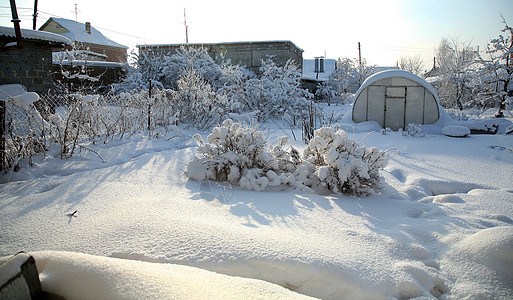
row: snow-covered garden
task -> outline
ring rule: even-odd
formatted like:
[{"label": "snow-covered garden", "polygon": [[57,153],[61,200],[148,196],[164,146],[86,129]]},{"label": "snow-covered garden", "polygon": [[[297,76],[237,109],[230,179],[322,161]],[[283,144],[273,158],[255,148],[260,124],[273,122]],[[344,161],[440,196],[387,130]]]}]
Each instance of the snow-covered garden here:
[{"label": "snow-covered garden", "polygon": [[[432,125],[411,124],[401,131],[384,130],[375,122],[354,123],[351,117],[352,103],[342,86],[336,102],[313,103],[309,94],[300,88],[300,73],[293,64],[280,67],[269,60],[263,62],[260,76],[254,76],[239,66],[214,64],[200,49],[161,59],[157,69],[134,68],[115,94],[107,95],[66,94],[61,96],[28,94],[7,100],[7,163],[0,177],[0,256],[1,261],[22,250],[34,256],[44,291],[70,299],[154,299],[229,298],[416,299],[512,299],[513,293],[513,136],[509,133],[513,118],[507,110],[507,92],[498,91],[505,104],[504,118],[495,118],[496,108],[479,107],[447,112],[440,106],[440,120]],[[491,125],[497,125],[497,134],[469,134],[470,130]],[[183,74],[174,79],[164,74]]]}]

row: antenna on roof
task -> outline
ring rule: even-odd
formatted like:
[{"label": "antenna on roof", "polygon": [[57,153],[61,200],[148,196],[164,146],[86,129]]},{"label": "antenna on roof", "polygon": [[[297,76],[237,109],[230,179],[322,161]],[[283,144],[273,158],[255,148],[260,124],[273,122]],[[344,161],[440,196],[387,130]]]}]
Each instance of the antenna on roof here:
[{"label": "antenna on roof", "polygon": [[184,24],[185,28],[186,40],[186,44],[190,43],[188,41],[188,26],[186,20],[186,10],[184,7]]},{"label": "antenna on roof", "polygon": [[77,3],[75,3],[75,11],[74,9],[76,21],[78,21],[78,10]]}]

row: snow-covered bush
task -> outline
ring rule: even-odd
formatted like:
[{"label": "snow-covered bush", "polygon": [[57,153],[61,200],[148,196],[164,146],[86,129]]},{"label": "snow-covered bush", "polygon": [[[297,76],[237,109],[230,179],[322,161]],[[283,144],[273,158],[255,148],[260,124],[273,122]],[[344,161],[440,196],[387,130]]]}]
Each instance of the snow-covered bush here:
[{"label": "snow-covered bush", "polygon": [[342,97],[340,93],[331,85],[327,82],[323,82],[323,83],[319,85],[315,94],[316,99],[319,101],[329,103],[327,104],[342,102]]},{"label": "snow-covered bush", "polygon": [[288,182],[288,177],[281,173],[281,169],[294,170],[294,163],[281,147],[288,141],[280,138],[280,144],[269,150],[267,145],[264,131],[258,130],[257,125],[245,126],[228,118],[221,125],[214,128],[205,141],[197,134],[193,136],[198,145],[198,157],[189,162],[187,170],[189,178],[200,181],[204,180],[225,181],[240,185],[244,189],[260,191],[264,189],[269,185],[279,185]]},{"label": "snow-covered bush", "polygon": [[222,74],[220,67],[208,53],[207,49],[202,47],[198,48],[194,47],[181,47],[175,54],[169,55],[164,55],[160,61],[156,62],[161,65],[160,76],[161,82],[168,88],[176,88],[181,75],[189,69],[194,69],[199,73],[200,77],[216,89]]},{"label": "snow-covered bush", "polygon": [[347,133],[341,129],[337,130],[331,127],[324,127],[315,131],[314,136],[304,151],[303,156],[306,165],[310,168],[313,173],[305,177],[308,181],[304,184],[315,189],[319,186],[323,186],[335,193],[341,193],[355,195],[366,195],[373,194],[380,186],[379,170],[385,167],[388,161],[388,156],[385,152],[373,147],[367,148],[353,140],[347,139]]},{"label": "snow-covered bush", "polygon": [[4,148],[3,159],[0,163],[0,169],[7,170],[12,167],[15,170],[19,169],[18,160],[24,157],[29,157],[29,161],[31,161],[32,156],[46,150],[46,138],[44,133],[43,120],[39,113],[35,108],[34,103],[39,100],[39,95],[32,92],[25,92],[24,94],[12,97],[8,97],[5,101],[6,114],[5,115],[5,125],[3,135]]},{"label": "snow-covered bush", "polygon": [[409,123],[404,131],[402,131],[402,135],[404,136],[421,137],[425,136],[425,135],[422,130],[422,128],[420,124],[413,123]]},{"label": "snow-covered bush", "polygon": [[[479,93],[477,97],[482,107],[498,106],[497,117],[504,117],[504,111],[511,108],[511,104],[513,97],[513,27],[509,26],[503,16],[502,18],[504,27],[501,31],[506,33],[506,36],[500,34],[498,38],[493,39],[489,42],[485,51],[486,55],[484,58],[477,51],[478,59],[482,67],[480,76],[476,76],[478,79],[477,86]],[[507,106],[509,102],[510,107]]]},{"label": "snow-covered bush", "polygon": [[172,91],[172,106],[178,119],[182,122],[194,125],[199,128],[208,128],[220,120],[225,113],[224,109],[226,105],[226,99],[213,91],[210,85],[203,78],[196,69],[189,67],[177,82],[178,87],[176,91]]},{"label": "snow-covered bush", "polygon": [[277,117],[286,119],[291,123],[297,125],[299,120],[304,119],[307,114],[308,104],[307,97],[313,97],[307,91],[301,88],[301,72],[290,59],[284,66],[279,66],[270,58],[262,61],[260,69],[261,76],[247,80],[244,87],[246,92],[245,95],[246,104],[251,111],[259,111],[259,120],[264,121],[272,117]]},{"label": "snow-covered bush", "polygon": [[357,91],[360,86],[367,77],[371,75],[375,72],[374,66],[367,65],[366,61],[362,59],[361,63],[355,59],[351,59],[346,57],[347,58],[339,58],[337,61],[337,67],[335,71],[331,73],[326,84],[330,86],[334,89],[341,95],[353,93]]},{"label": "snow-covered bush", "polygon": [[342,130],[335,131],[333,127],[324,127],[315,131],[315,135],[306,148],[301,159],[299,152],[292,147],[286,152],[285,147],[289,142],[287,137],[280,138],[277,145],[267,146],[264,130],[260,131],[254,126],[244,126],[240,123],[227,119],[221,125],[214,128],[205,141],[197,133],[194,137],[198,145],[198,156],[188,163],[187,171],[190,179],[201,181],[205,180],[226,181],[237,184],[243,189],[260,191],[270,186],[292,186],[301,191],[327,190],[336,193],[341,193],[353,195],[368,195],[374,193],[380,186],[379,170],[387,164],[387,154],[376,148],[367,148],[346,137],[346,133]]}]

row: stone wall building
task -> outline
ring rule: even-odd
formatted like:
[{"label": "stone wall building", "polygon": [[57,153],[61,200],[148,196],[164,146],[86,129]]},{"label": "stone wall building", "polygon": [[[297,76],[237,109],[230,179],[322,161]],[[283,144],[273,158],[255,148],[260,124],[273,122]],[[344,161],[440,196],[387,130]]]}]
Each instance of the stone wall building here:
[{"label": "stone wall building", "polygon": [[291,58],[300,70],[303,64],[303,60],[302,56],[303,50],[290,41],[255,41],[253,42],[208,43],[188,44],[151,44],[138,46],[140,53],[144,53],[155,56],[168,55],[172,55],[179,51],[181,47],[202,47],[206,49],[211,57],[219,62],[223,55],[225,59],[230,59],[233,64],[239,64],[256,73],[261,64],[261,60],[265,59],[269,56],[273,56],[276,63],[282,66]]},{"label": "stone wall building", "polygon": [[52,50],[56,48],[71,47],[73,43],[65,37],[56,34],[25,29],[21,30],[23,46],[21,48],[17,46],[14,28],[8,27],[0,26],[0,84],[20,84],[26,87],[26,90],[45,94],[53,87],[52,78]]}]

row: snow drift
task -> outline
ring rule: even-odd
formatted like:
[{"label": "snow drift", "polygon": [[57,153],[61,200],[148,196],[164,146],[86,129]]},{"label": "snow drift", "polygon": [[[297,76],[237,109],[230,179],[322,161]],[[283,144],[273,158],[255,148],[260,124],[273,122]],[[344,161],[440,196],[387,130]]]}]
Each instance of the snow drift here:
[{"label": "snow drift", "polygon": [[160,264],[130,260],[95,256],[68,252],[46,252],[33,252],[40,275],[43,291],[69,299],[214,299],[308,299],[309,297],[295,293],[280,286],[259,280],[228,276],[187,266],[168,264]]}]

